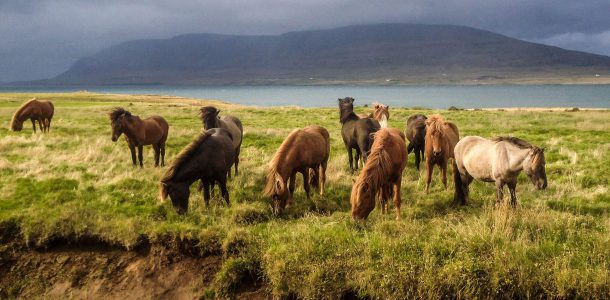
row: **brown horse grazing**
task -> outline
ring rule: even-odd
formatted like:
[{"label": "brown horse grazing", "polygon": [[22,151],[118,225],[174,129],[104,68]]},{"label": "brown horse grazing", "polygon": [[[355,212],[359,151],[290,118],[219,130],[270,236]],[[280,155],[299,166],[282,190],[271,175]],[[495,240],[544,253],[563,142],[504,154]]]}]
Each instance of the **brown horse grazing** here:
[{"label": "brown horse grazing", "polygon": [[163,176],[160,181],[159,197],[163,202],[169,195],[173,205],[179,213],[185,213],[188,209],[188,204],[190,193],[189,187],[197,180],[201,180],[201,184],[204,191],[204,198],[206,206],[209,206],[210,193],[210,189],[216,181],[220,187],[222,195],[228,205],[230,205],[229,195],[226,184],[227,182],[227,175],[230,171],[235,156],[231,138],[229,132],[221,128],[216,128],[201,133],[196,139],[183,149]]},{"label": "brown horse grazing", "polygon": [[152,116],[145,119],[142,119],[119,107],[109,113],[109,117],[111,122],[112,132],[112,141],[116,142],[121,134],[125,133],[125,137],[131,152],[133,165],[137,166],[136,155],[136,146],[137,148],[140,167],[143,167],[143,145],[152,145],[155,153],[155,166],[159,166],[159,156],[161,156],[161,166],[164,166],[165,144],[167,139],[169,126],[165,119],[159,116]]},{"label": "brown horse grazing", "polygon": [[[358,160],[361,155],[364,162],[365,162],[371,146],[372,142],[371,134],[379,130],[380,124],[376,120],[369,118],[360,118],[353,112],[353,105],[354,99],[350,97],[347,97],[343,99],[338,99],[340,117],[340,121],[342,125],[342,136],[348,155],[350,170],[353,171],[358,168]],[[355,169],[354,167],[352,153],[352,149],[356,149],[355,162]]]},{"label": "brown horse grazing", "polygon": [[28,119],[30,119],[32,123],[34,132],[36,132],[36,126],[35,122],[38,121],[41,132],[48,132],[50,129],[51,123],[54,113],[54,106],[51,101],[45,100],[38,100],[34,98],[23,104],[14,114],[11,121],[10,127],[12,131],[21,131],[23,127],[23,122]]},{"label": "brown horse grazing", "polygon": [[[302,173],[304,180],[304,187],[308,200],[309,196],[310,172],[312,168],[316,174],[316,180],[319,184],[318,186],[320,195],[324,195],[325,174],[330,151],[330,139],[328,131],[322,127],[314,125],[310,125],[302,129],[294,129],[283,142],[275,154],[269,165],[266,176],[266,184],[263,191],[264,196],[271,197],[272,203],[272,207],[274,214],[279,214],[285,208],[286,204],[292,202],[295,186],[296,172]],[[288,179],[291,182],[287,185]]]},{"label": "brown horse grazing", "polygon": [[[235,151],[235,175],[238,176],[238,169],[240,150],[241,145],[243,137],[243,127],[241,121],[237,118],[233,116],[224,116],[221,120],[218,116],[220,110],[219,110],[212,106],[207,106],[200,109],[200,116],[206,130],[214,128],[222,128],[227,130],[230,134],[232,138],[232,143],[234,147]],[[230,172],[229,175],[230,178]]]},{"label": "brown horse grazing", "polygon": [[440,115],[432,115],[425,121],[426,125],[425,146],[425,156],[427,167],[427,172],[426,193],[428,193],[434,165],[438,165],[440,169],[442,181],[446,191],[447,187],[447,182],[446,173],[448,160],[454,157],[454,148],[459,140],[459,131],[455,124],[445,121]]},{"label": "brown horse grazing", "polygon": [[454,150],[455,154],[454,167],[454,179],[456,192],[454,200],[459,203],[464,204],[468,203],[469,185],[473,179],[489,182],[495,182],[497,190],[497,204],[502,202],[504,185],[508,185],[511,201],[511,206],[516,207],[516,185],[518,175],[522,169],[537,188],[541,190],[547,188],[547,179],[545,169],[544,149],[532,145],[520,139],[513,137],[501,137],[491,140],[476,136],[467,136],[457,143]]},{"label": "brown horse grazing", "polygon": [[408,148],[408,153],[414,150],[415,156],[415,165],[418,171],[419,169],[421,159],[425,158],[424,153],[425,144],[426,128],[426,124],[427,116],[420,114],[416,114],[409,117],[407,121],[406,136],[409,142]]},{"label": "brown horse grazing", "polygon": [[393,128],[382,128],[376,133],[369,157],[352,189],[350,200],[353,219],[366,219],[375,206],[375,197],[380,194],[382,201],[382,212],[387,213],[388,200],[392,195],[396,211],[396,220],[400,219],[401,189],[402,174],[407,162],[407,151],[405,143],[405,137],[401,131]]},{"label": "brown horse grazing", "polygon": [[376,102],[374,102],[373,105],[373,112],[368,116],[378,121],[380,125],[381,128],[387,128],[388,124],[389,116],[389,106]]}]

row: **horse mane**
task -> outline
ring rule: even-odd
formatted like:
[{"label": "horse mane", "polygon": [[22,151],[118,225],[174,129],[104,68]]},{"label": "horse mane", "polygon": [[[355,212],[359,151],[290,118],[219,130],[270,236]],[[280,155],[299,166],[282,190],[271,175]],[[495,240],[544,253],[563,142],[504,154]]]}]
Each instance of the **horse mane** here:
[{"label": "horse mane", "polygon": [[206,117],[210,114],[216,113],[219,112],[217,108],[213,106],[205,106],[200,108],[199,116],[202,121],[205,121]]},{"label": "horse mane", "polygon": [[111,121],[117,121],[120,116],[125,115],[131,116],[131,113],[123,108],[121,107],[116,107],[108,114]]},{"label": "horse mane", "polygon": [[[379,188],[381,188],[383,193],[390,195],[389,185],[387,184],[389,180],[388,175],[390,174],[392,165],[391,164],[390,154],[385,149],[386,145],[390,142],[391,136],[389,130],[378,130],[374,135],[374,140],[367,162],[364,166],[360,175],[354,185],[359,191],[361,186],[365,185],[369,185],[369,191],[375,195],[377,194]],[[352,198],[359,196],[352,193]]]},{"label": "horse mane", "polygon": [[[281,193],[283,191],[278,191],[275,182],[279,179],[283,184],[283,179],[281,175],[277,172],[277,165],[284,161],[284,157],[287,151],[289,151],[295,140],[297,135],[297,133],[301,131],[301,129],[294,129],[282,143],[274,155],[272,159],[269,163],[266,175],[266,181],[265,186],[263,190],[263,196],[269,197],[275,194]],[[282,183],[281,189],[285,188]]]},{"label": "horse mane", "polygon": [[34,98],[29,100],[20,106],[17,111],[13,114],[10,125],[11,129],[13,129],[16,121],[17,121],[17,118],[30,103],[37,100],[38,99]]},{"label": "horse mane", "polygon": [[504,141],[512,144],[522,149],[534,148],[538,148],[523,140],[516,137],[508,136],[500,136],[493,139],[493,140],[497,142],[501,142]]},{"label": "horse mane", "polygon": [[430,115],[426,121],[427,127],[431,130],[427,130],[427,133],[428,132],[432,135],[438,132],[443,134],[444,130],[444,126],[445,122],[441,115]]},{"label": "horse mane", "polygon": [[172,164],[165,173],[160,180],[162,182],[166,182],[171,180],[175,175],[177,171],[186,161],[188,159],[192,157],[199,145],[204,142],[207,138],[212,135],[206,131],[202,131],[200,135],[197,137],[179,153],[172,163]]}]

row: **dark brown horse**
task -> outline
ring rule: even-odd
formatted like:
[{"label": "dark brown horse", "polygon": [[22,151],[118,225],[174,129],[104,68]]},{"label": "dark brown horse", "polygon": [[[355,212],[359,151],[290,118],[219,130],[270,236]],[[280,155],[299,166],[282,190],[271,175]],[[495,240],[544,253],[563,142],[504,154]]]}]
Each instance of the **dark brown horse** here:
[{"label": "dark brown horse", "polygon": [[511,206],[516,207],[516,187],[518,174],[523,170],[537,189],[541,190],[547,188],[547,178],[545,168],[545,162],[544,149],[535,146],[523,140],[513,137],[501,137],[491,140],[476,136],[467,136],[458,142],[454,149],[455,155],[454,165],[455,201],[461,204],[467,204],[469,195],[469,185],[473,179],[489,182],[494,182],[496,186],[496,200],[499,205],[502,201],[504,184],[508,186],[511,200]]},{"label": "dark brown horse", "polygon": [[50,129],[51,123],[54,113],[54,106],[51,101],[45,100],[38,100],[34,98],[23,104],[14,114],[11,121],[10,127],[12,131],[21,131],[23,127],[23,122],[28,119],[30,119],[32,123],[34,132],[36,132],[36,121],[38,121],[41,132],[48,132]]},{"label": "dark brown horse", "polygon": [[376,133],[369,157],[352,189],[350,199],[353,219],[366,219],[375,206],[375,200],[378,194],[382,197],[382,212],[387,213],[388,201],[392,196],[396,210],[396,220],[400,219],[401,189],[402,174],[407,162],[407,152],[404,135],[399,130],[392,128],[382,128]]},{"label": "dark brown horse", "polygon": [[[271,197],[273,212],[278,215],[285,208],[286,204],[292,202],[295,186],[296,172],[302,173],[304,180],[304,187],[308,200],[309,198],[310,171],[313,169],[319,189],[320,195],[324,193],[325,174],[330,151],[330,140],[328,131],[322,127],[314,125],[310,125],[302,129],[296,129],[292,131],[280,146],[269,164],[266,176],[266,184],[262,193],[267,197]],[[289,185],[286,183],[290,181]]]},{"label": "dark brown horse", "polygon": [[[230,133],[235,151],[235,175],[238,176],[238,169],[240,150],[241,145],[243,137],[243,127],[241,121],[237,118],[233,116],[224,116],[221,120],[218,116],[220,110],[219,110],[212,106],[208,106],[200,108],[200,116],[204,125],[204,129],[221,128],[226,129]],[[230,172],[229,175],[230,178]]]},{"label": "dark brown horse", "polygon": [[[428,193],[434,165],[438,165],[441,172],[441,178],[446,191],[447,188],[447,180],[446,175],[448,160],[454,158],[454,148],[459,140],[459,131],[455,124],[445,121],[440,115],[432,115],[426,120],[425,155],[427,170],[426,192]],[[455,175],[456,170],[453,171]]]},{"label": "dark brown horse", "polygon": [[407,121],[406,133],[406,137],[409,142],[408,148],[408,153],[414,150],[415,156],[415,165],[418,171],[419,169],[421,159],[425,158],[424,153],[425,144],[426,128],[426,124],[427,116],[420,114],[416,114],[409,117]]},{"label": "dark brown horse", "polygon": [[[342,136],[348,155],[350,169],[352,172],[358,168],[358,160],[361,155],[364,162],[365,162],[371,146],[372,142],[371,134],[379,130],[380,126],[379,121],[369,118],[360,118],[353,112],[353,105],[354,99],[350,97],[347,97],[343,99],[338,99],[340,117],[340,121],[342,124]],[[352,149],[356,149],[355,164],[355,167],[353,163]]]},{"label": "dark brown horse", "polygon": [[165,144],[167,139],[169,126],[165,119],[159,116],[152,116],[145,119],[142,119],[119,107],[109,113],[109,117],[111,122],[112,132],[112,141],[116,142],[121,134],[125,133],[125,137],[131,152],[133,165],[137,166],[136,155],[136,148],[137,146],[140,165],[143,168],[143,146],[148,145],[152,145],[155,153],[155,166],[159,166],[159,156],[161,156],[161,166],[164,166]]},{"label": "dark brown horse", "polygon": [[228,205],[230,205],[229,193],[226,185],[227,181],[227,175],[230,171],[234,161],[235,153],[229,132],[224,129],[217,128],[202,132],[196,139],[183,149],[163,176],[160,181],[160,187],[159,194],[161,200],[165,200],[169,195],[173,205],[179,213],[183,213],[187,211],[190,192],[189,188],[195,181],[200,180],[204,191],[204,199],[207,207],[209,204],[211,186],[215,183],[219,184],[222,195]]}]

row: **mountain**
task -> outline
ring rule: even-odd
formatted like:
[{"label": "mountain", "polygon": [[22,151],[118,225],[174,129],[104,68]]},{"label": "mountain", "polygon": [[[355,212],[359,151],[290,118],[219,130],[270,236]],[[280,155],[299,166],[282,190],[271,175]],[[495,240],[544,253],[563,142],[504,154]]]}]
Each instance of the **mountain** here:
[{"label": "mountain", "polygon": [[591,76],[597,72],[608,73],[610,69],[610,57],[569,50],[523,41],[487,31],[462,26],[442,25],[378,24],[351,26],[333,29],[293,32],[277,35],[249,36],[209,34],[192,34],[179,36],[169,39],[129,41],[103,50],[93,56],[81,58],[67,72],[44,82],[56,84],[293,84],[364,83],[479,82],[516,79],[550,77]]}]

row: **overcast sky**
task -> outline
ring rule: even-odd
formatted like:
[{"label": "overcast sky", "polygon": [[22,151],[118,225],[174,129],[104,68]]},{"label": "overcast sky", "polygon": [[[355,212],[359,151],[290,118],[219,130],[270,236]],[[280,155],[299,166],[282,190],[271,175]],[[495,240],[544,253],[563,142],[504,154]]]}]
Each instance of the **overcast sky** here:
[{"label": "overcast sky", "polygon": [[64,71],[78,58],[92,54],[108,46],[131,39],[162,38],[188,33],[267,34],[275,34],[289,31],[326,28],[357,24],[380,23],[413,23],[465,25],[488,30],[514,37],[571,49],[610,55],[610,0],[380,0],[371,1],[361,0],[184,0],[129,0],[0,0],[0,81],[28,80],[51,77]]}]

